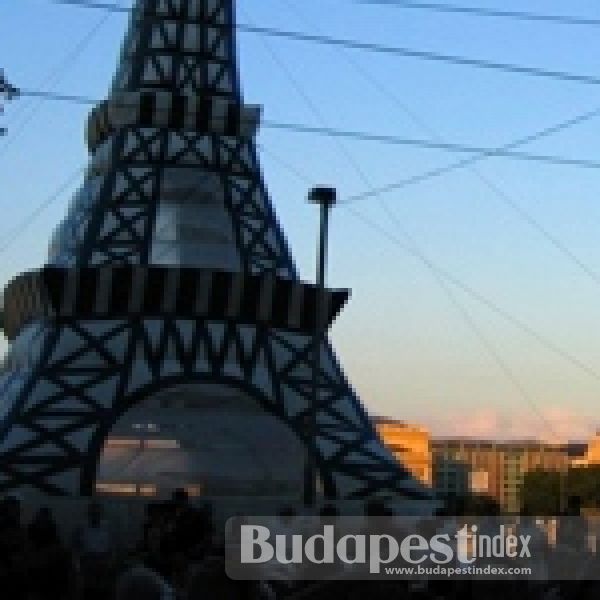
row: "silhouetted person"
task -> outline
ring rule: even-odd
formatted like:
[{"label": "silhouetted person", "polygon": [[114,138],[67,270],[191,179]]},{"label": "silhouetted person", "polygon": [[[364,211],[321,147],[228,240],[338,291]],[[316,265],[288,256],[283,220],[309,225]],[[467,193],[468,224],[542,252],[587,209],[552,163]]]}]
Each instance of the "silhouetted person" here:
[{"label": "silhouetted person", "polygon": [[21,525],[21,508],[19,500],[10,496],[0,501],[0,594],[12,600],[21,600],[27,597],[27,583],[25,570],[26,548],[25,535]]},{"label": "silhouetted person", "polygon": [[336,506],[332,504],[326,504],[321,507],[319,514],[322,518],[329,519],[333,519],[339,515],[338,510]]},{"label": "silhouetted person", "polygon": [[227,577],[222,559],[207,559],[199,566],[192,571],[186,591],[186,598],[189,600],[243,600],[248,597],[251,586],[246,582],[233,581]]},{"label": "silhouetted person", "polygon": [[190,504],[188,495],[185,490],[180,489],[175,491],[172,498],[172,502],[174,507],[174,527],[173,532],[177,550],[188,558],[193,559],[199,559],[204,556],[210,544],[212,536],[212,526],[210,514],[206,511],[202,511],[194,507]]},{"label": "silhouetted person", "polygon": [[365,509],[365,515],[369,517],[388,517],[393,516],[392,511],[388,508],[383,500],[379,499],[372,499],[367,502]]},{"label": "silhouetted person", "polygon": [[175,600],[175,594],[173,589],[155,572],[143,566],[135,566],[122,575],[118,580],[116,586],[116,592],[115,596],[116,600]]},{"label": "silhouetted person", "polygon": [[33,518],[27,529],[28,538],[30,543],[34,546],[39,547],[47,547],[59,542],[59,538],[57,525],[48,507],[42,507]]},{"label": "silhouetted person", "polygon": [[165,503],[153,503],[146,506],[146,518],[144,524],[144,532],[142,549],[145,559],[145,564],[155,571],[163,575],[167,574],[169,570],[167,552],[165,547],[169,517],[168,512],[172,509]]},{"label": "silhouetted person", "polygon": [[102,506],[96,502],[91,502],[88,507],[86,523],[77,531],[75,539],[75,548],[79,562],[82,584],[82,589],[85,600],[103,600],[109,597],[112,584],[112,564],[114,556],[114,544],[108,523],[104,517]]},{"label": "silhouetted person", "polygon": [[49,508],[42,507],[27,528],[27,536],[29,548],[28,573],[30,600],[61,600],[66,597],[70,584],[70,558],[59,537],[56,523]]}]

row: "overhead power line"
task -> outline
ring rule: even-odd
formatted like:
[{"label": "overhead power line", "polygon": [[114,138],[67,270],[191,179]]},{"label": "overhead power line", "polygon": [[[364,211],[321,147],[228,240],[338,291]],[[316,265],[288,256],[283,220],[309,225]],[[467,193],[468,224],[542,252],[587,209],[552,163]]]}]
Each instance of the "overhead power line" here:
[{"label": "overhead power line", "polygon": [[569,15],[543,14],[526,11],[507,10],[473,6],[466,6],[434,2],[417,2],[406,0],[351,0],[356,4],[389,6],[398,8],[422,10],[426,11],[453,14],[459,14],[477,17],[501,18],[524,21],[549,23],[558,25],[589,26],[600,27],[600,19]]},{"label": "overhead power line", "polygon": [[[600,26],[600,19],[580,16],[552,14],[543,14],[527,11],[505,10],[474,6],[467,6],[433,2],[415,2],[407,0],[350,0],[354,3],[368,5],[379,5],[400,8],[454,14],[463,14],[477,17],[504,18],[516,20],[551,23],[560,25],[591,26],[595,27]],[[88,0],[49,0],[54,3],[126,13],[130,12],[132,8],[109,2],[99,2]]]},{"label": "overhead power line", "polygon": [[83,105],[90,106],[96,105],[100,102],[99,100],[88,96],[63,94],[50,91],[35,90],[29,89],[25,89],[20,92],[22,96],[44,99],[45,100],[60,101]]},{"label": "overhead power line", "polygon": [[500,148],[489,148],[451,143],[439,142],[421,139],[407,138],[396,136],[377,134],[359,131],[350,131],[331,128],[294,124],[281,123],[265,120],[263,124],[266,128],[284,130],[299,133],[312,134],[351,139],[357,141],[376,142],[394,145],[402,145],[434,150],[441,150],[450,152],[472,154],[486,154],[489,158],[493,156],[560,165],[566,165],[584,167],[596,169],[600,166],[600,161],[570,158],[550,155],[536,154],[513,151]]},{"label": "overhead power line", "polygon": [[[487,175],[480,171],[475,163],[487,154],[483,153],[459,162],[459,165],[465,164],[472,172],[508,209],[512,211],[532,229],[579,269],[593,280],[596,284],[600,284],[600,276],[596,270],[589,265],[570,249],[553,233],[500,186]],[[401,100],[396,93],[385,84],[381,82],[368,70],[364,68],[349,52],[338,48],[339,54],[371,85],[381,94],[402,110],[414,123],[429,135],[431,141],[445,144],[446,140],[423,118],[418,115]],[[550,135],[575,125],[600,114],[600,110],[597,109],[548,128],[532,136],[527,136],[511,144],[530,142],[545,135]],[[367,193],[372,193],[376,196],[392,222],[397,224],[398,229],[402,230],[401,225],[393,212],[378,194],[376,189],[370,182],[366,182]],[[306,22],[302,14],[290,0],[285,0],[287,4],[297,17]],[[444,171],[444,167],[436,169],[435,173],[440,174]],[[308,27],[312,27],[312,23],[308,23]],[[413,246],[417,245],[412,241]]]},{"label": "overhead power line", "polygon": [[533,133],[515,140],[497,148],[490,153],[486,152],[439,167],[434,168],[419,174],[366,191],[346,198],[343,202],[356,202],[379,196],[379,195],[392,192],[436,178],[454,171],[469,167],[488,158],[495,156],[500,156],[502,152],[510,151],[554,135],[600,116],[600,107],[599,107]]},{"label": "overhead power line", "polygon": [[[517,391],[519,395],[530,407],[554,438],[559,439],[555,429],[511,368],[502,357],[484,332],[465,307],[456,296],[443,272],[439,269],[435,271],[425,265],[434,276],[436,281],[441,287],[452,304],[483,347]],[[369,219],[352,207],[343,207],[355,218],[374,231],[385,236],[387,240],[403,251],[407,252],[408,246],[382,227],[377,223]],[[271,149],[261,145],[260,150],[270,156],[299,180],[310,186],[313,182],[311,178],[275,153]],[[541,340],[541,335],[536,334],[534,339],[553,354],[557,354],[557,349],[551,342],[549,346]],[[563,355],[561,350],[560,357],[572,363],[575,358],[577,368],[581,368],[578,359],[569,354]],[[423,262],[428,260],[422,254],[416,255],[414,244],[409,254]],[[502,313],[507,314],[494,303],[490,301],[492,305]],[[516,320],[511,316],[510,323],[516,327]],[[529,330],[524,331],[519,328],[525,335],[532,336]],[[590,374],[586,368],[586,373]]]},{"label": "overhead power line", "polygon": [[[236,28],[241,32],[300,42],[307,42],[321,45],[336,46],[361,51],[449,64],[537,77],[566,82],[594,85],[600,85],[600,77],[590,75],[503,62],[442,53],[433,51],[421,50],[362,41],[281,29],[240,23]],[[77,0],[52,0],[54,3],[120,12],[128,12],[132,9],[115,4]]]},{"label": "overhead power line", "polygon": [[0,244],[0,254],[5,252],[42,213],[45,210],[56,201],[75,184],[79,177],[84,171],[86,167],[79,167],[73,171],[63,183],[49,196],[36,206],[36,208],[32,211],[7,233]]},{"label": "overhead power line", "polygon": [[[590,367],[588,367],[569,354],[561,352],[559,348],[550,343],[549,348],[555,352],[560,353],[564,358],[568,358],[572,363],[576,364],[579,368],[583,368],[588,373],[598,378],[600,376]],[[496,306],[492,303],[486,300],[482,297],[477,297],[478,295],[474,296],[472,291],[462,285],[458,285],[458,280],[450,276],[449,281],[453,283],[473,297],[477,298],[480,302],[482,301],[491,308]],[[423,256],[415,254],[415,250],[412,248],[408,248],[395,237],[396,244],[402,246],[412,254],[421,260],[427,261],[430,268],[435,266]],[[542,336],[536,336],[534,331],[528,328],[524,330],[534,336],[538,341],[542,341]],[[81,97],[76,97],[72,96],[70,97],[64,96],[63,99],[69,99],[77,101],[81,101]],[[445,276],[448,278],[447,274],[436,267],[435,271],[441,276]],[[500,309],[494,310],[501,316],[507,317],[507,313],[506,313]],[[96,102],[86,98],[85,105]],[[513,318],[512,323],[516,325],[520,322]],[[394,239],[389,237],[390,234],[388,232],[388,239]],[[361,220],[365,221],[361,214]],[[66,2],[70,4],[75,2]],[[325,130],[328,128],[320,128]]]},{"label": "overhead power line", "polygon": [[578,74],[571,72],[526,66],[490,60],[473,58],[430,51],[417,50],[408,48],[334,37],[244,24],[239,24],[238,29],[243,32],[264,35],[272,37],[339,47],[388,55],[393,55],[429,61],[447,63],[462,66],[468,66],[483,69],[503,71],[508,73],[526,75],[563,81],[596,85],[600,85],[600,78],[592,75]]},{"label": "overhead power line", "polygon": [[[423,253],[401,240],[397,235],[352,207],[342,207],[369,228],[378,233],[390,243],[424,264],[428,269],[478,303],[483,306],[536,342],[550,352],[595,379],[600,381],[600,372],[548,338],[525,322],[508,311],[433,261]],[[271,150],[261,145],[261,149],[271,156],[286,169],[304,182],[311,183],[311,179]]]},{"label": "overhead power line", "polygon": [[[346,202],[354,201],[374,197],[431,179],[464,167],[471,167],[483,159],[493,157],[506,157],[551,164],[574,165],[590,168],[598,168],[598,161],[593,161],[515,152],[516,148],[551,135],[597,116],[600,111],[595,110],[515,141],[495,149],[448,143],[436,136],[434,140],[419,140],[351,131],[343,131],[322,127],[310,127],[302,125],[266,122],[264,126],[276,129],[284,129],[298,133],[308,133],[360,140],[382,142],[422,148],[435,149],[471,155],[456,162],[415,175],[398,182],[375,188],[371,185],[367,185],[367,190],[363,193],[347,198]],[[478,177],[512,209],[514,210],[559,250],[575,262],[598,282],[598,276],[567,249],[563,244],[486,177],[477,172]],[[82,0],[58,0],[64,3],[115,9],[121,11],[130,10],[121,6],[98,3],[82,2]],[[431,5],[436,3],[417,3]]]},{"label": "overhead power line", "polygon": [[[51,86],[57,83],[60,79],[73,65],[111,15],[109,13],[102,16],[92,27],[69,51],[55,68],[40,82],[39,87],[44,87]],[[35,103],[35,99],[31,101],[34,105],[26,106],[22,112],[28,112],[8,139],[6,144],[0,148],[0,154],[5,153],[8,148],[13,145],[26,128],[29,123],[33,120],[41,105],[41,102]]]},{"label": "overhead power line", "polygon": [[362,214],[352,210],[351,212],[371,228],[379,231],[389,241],[428,265],[432,270],[436,272],[448,282],[482,305],[486,307],[494,313],[542,345],[551,352],[569,362],[595,379],[600,381],[600,372],[594,367],[584,362],[552,341],[523,321],[510,313],[446,270],[436,264],[423,254],[415,252],[415,249],[408,246],[395,235],[374,221]]},{"label": "overhead power line", "polygon": [[85,0],[50,0],[50,2],[57,4],[69,5],[86,8],[105,10],[112,12],[128,13],[132,11],[131,7],[126,7],[118,4],[105,2],[97,2]]},{"label": "overhead power line", "polygon": [[[379,136],[371,134],[366,134],[362,132],[342,132],[325,127],[317,128],[311,128],[303,126],[291,126],[296,127],[295,131],[302,133],[318,133],[335,137],[349,137],[371,141],[379,141],[379,142],[407,144],[409,145],[427,143],[426,147],[439,149],[472,152],[464,147],[459,147],[454,144],[443,144],[428,142],[424,142],[421,140],[408,140],[397,138],[390,136]],[[469,315],[453,296],[452,291],[448,288],[448,283],[441,279],[440,275],[437,271],[433,271],[453,301],[461,310],[464,314],[465,319],[476,332],[479,331],[476,325],[472,320]],[[478,336],[492,354],[500,364],[504,372],[512,378],[512,373],[497,354],[493,346],[490,346],[489,341],[479,332]],[[521,391],[523,396],[528,396],[518,381],[512,381]],[[288,124],[272,124],[275,128],[288,128]],[[532,408],[538,413],[541,419],[545,419],[533,403]],[[486,150],[478,149],[472,149],[472,151],[481,154],[486,152]],[[354,213],[355,212],[351,207],[349,210]],[[65,1],[64,3],[78,3]],[[355,216],[361,216],[358,212]]]},{"label": "overhead power line", "polygon": [[[555,155],[536,154],[516,151],[508,147],[493,148],[402,137],[318,126],[311,126],[303,124],[285,123],[268,120],[264,120],[262,124],[267,129],[287,131],[298,134],[308,134],[324,136],[334,138],[343,138],[355,141],[384,143],[394,145],[398,145],[463,154],[504,158],[549,164],[560,166],[570,166],[593,169],[600,169],[600,160],[564,157]],[[97,105],[99,100],[85,96],[69,95],[37,90],[22,90],[21,95],[56,101],[61,101],[84,105]],[[386,188],[373,189],[364,196],[374,196],[385,191],[391,191]],[[351,200],[361,199],[363,196],[355,196]]]},{"label": "overhead power line", "polygon": [[[405,229],[396,214],[383,198],[379,198],[379,203],[387,218],[402,235],[415,254],[422,259],[422,263],[430,273],[459,315],[478,341],[510,382],[521,397],[552,433],[556,438],[556,434],[534,401],[511,368],[499,353],[492,342],[456,295],[455,291],[439,272],[431,268],[430,263],[416,241]],[[342,49],[338,49],[341,55],[373,85],[381,92],[389,96],[388,90],[368,73],[365,73],[358,63],[346,52]],[[323,117],[319,110],[282,62],[274,56],[290,77],[294,85],[305,100],[319,122],[324,126]],[[337,139],[336,141],[341,150],[368,188],[373,189],[373,185],[362,167]],[[430,128],[426,126],[392,94],[393,102],[398,105],[430,133]],[[287,2],[288,6],[297,15],[304,20],[302,15],[291,2]],[[348,210],[357,218],[362,218],[363,215],[350,206]],[[436,134],[435,139],[439,139]]]}]

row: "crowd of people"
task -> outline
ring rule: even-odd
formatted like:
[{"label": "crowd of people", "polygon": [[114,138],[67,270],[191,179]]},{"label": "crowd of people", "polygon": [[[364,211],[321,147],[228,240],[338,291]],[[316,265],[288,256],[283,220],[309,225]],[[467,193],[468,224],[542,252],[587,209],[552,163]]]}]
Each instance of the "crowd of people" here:
[{"label": "crowd of people", "polygon": [[[341,579],[317,582],[289,582],[273,580],[257,582],[234,582],[225,575],[224,550],[217,538],[210,509],[191,506],[184,491],[176,491],[169,502],[149,504],[146,508],[143,530],[137,543],[127,552],[120,551],[101,504],[91,501],[82,522],[67,539],[61,533],[50,508],[41,507],[27,525],[23,522],[20,501],[11,497],[0,500],[0,597],[7,600],[241,600],[277,600],[281,598],[316,600],[346,599],[350,600],[399,598],[407,600],[505,600],[509,596],[527,595],[530,600],[590,600],[598,597],[599,587],[595,581],[564,582],[444,580],[416,581],[354,581]],[[379,516],[384,513],[378,505],[367,506],[365,513]],[[327,506],[320,514],[324,517],[335,517],[335,508]],[[294,513],[290,508],[281,511],[281,519],[293,519]],[[592,568],[600,568],[595,562]]]},{"label": "crowd of people", "polygon": [[177,491],[168,502],[147,505],[142,536],[132,551],[124,552],[118,548],[113,531],[100,503],[92,501],[87,507],[85,519],[68,540],[62,535],[49,507],[41,507],[28,524],[22,523],[22,508],[19,499],[8,497],[0,501],[0,597],[9,600],[118,600],[171,600],[206,597],[196,592],[202,580],[209,581],[214,589],[218,585],[211,573],[221,573],[224,581],[223,560],[213,542],[211,516],[208,511],[192,507],[183,491]]}]

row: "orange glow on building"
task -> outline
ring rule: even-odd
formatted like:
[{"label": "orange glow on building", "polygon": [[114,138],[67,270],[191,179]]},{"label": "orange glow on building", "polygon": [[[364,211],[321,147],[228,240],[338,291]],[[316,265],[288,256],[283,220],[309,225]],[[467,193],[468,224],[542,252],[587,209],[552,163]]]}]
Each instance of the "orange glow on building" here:
[{"label": "orange glow on building", "polygon": [[394,455],[413,475],[417,479],[426,485],[430,486],[432,482],[432,456],[430,446],[430,431],[420,426],[412,425],[402,421],[384,418],[378,418],[373,421],[377,431],[384,444],[392,451]]}]

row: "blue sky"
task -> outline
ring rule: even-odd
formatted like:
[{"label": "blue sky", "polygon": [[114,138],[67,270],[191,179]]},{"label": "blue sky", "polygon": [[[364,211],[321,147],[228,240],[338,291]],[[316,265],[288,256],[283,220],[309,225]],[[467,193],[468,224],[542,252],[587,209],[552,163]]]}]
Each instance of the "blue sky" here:
[{"label": "blue sky", "polygon": [[[580,437],[600,423],[600,201],[600,171],[491,158],[476,168],[501,191],[493,192],[472,169],[464,169],[381,197],[396,216],[393,221],[376,198],[352,205],[367,219],[400,240],[406,230],[428,258],[599,374],[574,365],[450,283],[455,304],[428,267],[342,207],[335,211],[332,224],[330,284],[353,288],[352,300],[331,333],[349,376],[370,411],[424,423],[438,432],[505,436],[530,435]],[[271,40],[240,33],[240,57],[245,100],[263,105],[266,119],[343,128],[496,147],[600,106],[600,87],[350,51],[282,40]],[[439,52],[597,75],[600,40],[597,28],[514,22],[362,5],[347,0],[238,0],[240,21]],[[304,200],[308,183],[297,178],[274,157],[281,157],[312,182],[336,184],[342,198],[365,191],[367,186],[351,163],[358,162],[372,185],[386,184],[457,160],[451,153],[344,141],[343,148],[325,138],[264,130],[260,133],[265,177],[303,277],[313,277],[316,215]],[[0,65],[15,85],[103,98],[108,89],[126,23],[125,15],[110,14],[78,57],[48,82],[48,78],[105,14],[101,12],[53,5],[46,0],[4,0],[0,5]],[[0,142],[0,249],[12,229],[87,159],[83,136],[86,107],[24,99],[10,103],[0,121],[10,130]],[[65,194],[40,215],[1,255],[0,281],[43,262],[49,233],[64,213],[70,194]],[[527,151],[599,159],[600,117],[527,147]],[[600,17],[600,6],[592,0],[478,1],[477,5]],[[507,199],[528,213],[582,263],[599,275],[597,281],[561,252],[506,203]],[[270,53],[274,52],[322,115],[318,119]]]}]

